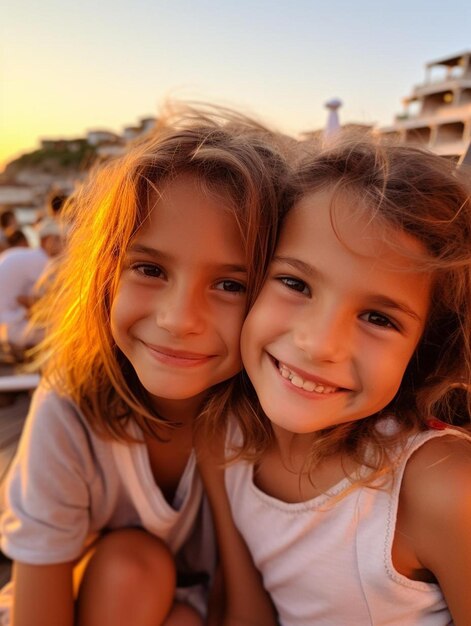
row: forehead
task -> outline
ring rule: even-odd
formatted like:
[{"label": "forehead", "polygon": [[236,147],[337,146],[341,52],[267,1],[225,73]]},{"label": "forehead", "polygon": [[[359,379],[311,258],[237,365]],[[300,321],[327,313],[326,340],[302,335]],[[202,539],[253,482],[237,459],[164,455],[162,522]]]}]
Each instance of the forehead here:
[{"label": "forehead", "polygon": [[213,180],[202,175],[197,172],[184,171],[175,175],[165,176],[156,182],[148,181],[141,194],[141,203],[145,213],[150,214],[154,208],[163,207],[177,211],[178,207],[187,206],[204,201],[218,206],[222,212],[234,214],[236,208],[232,190],[220,180]]},{"label": "forehead", "polygon": [[336,194],[331,187],[305,194],[287,216],[280,240],[280,245],[293,245],[310,249],[313,254],[321,250],[343,249],[343,254],[365,259],[375,259],[377,263],[383,263],[390,269],[417,269],[426,263],[428,256],[425,246],[415,237],[392,224],[383,216],[379,217],[378,211],[370,208],[366,202],[362,202],[358,193],[347,194],[346,190]]},{"label": "forehead", "polygon": [[159,195],[166,189],[172,188],[174,184],[178,184],[183,180],[186,185],[190,184],[202,191],[209,193],[218,194],[229,199],[235,194],[237,194],[237,187],[233,182],[230,171],[209,167],[205,168],[198,164],[187,163],[178,168],[170,169],[159,174],[156,180],[150,179],[150,188],[156,190]]},{"label": "forehead", "polygon": [[195,175],[183,174],[163,183],[158,190],[154,190],[148,200],[147,215],[132,241],[168,248],[170,250],[183,250],[189,255],[201,256],[225,247],[232,252],[241,248],[242,237],[229,200],[222,195],[211,191]]}]

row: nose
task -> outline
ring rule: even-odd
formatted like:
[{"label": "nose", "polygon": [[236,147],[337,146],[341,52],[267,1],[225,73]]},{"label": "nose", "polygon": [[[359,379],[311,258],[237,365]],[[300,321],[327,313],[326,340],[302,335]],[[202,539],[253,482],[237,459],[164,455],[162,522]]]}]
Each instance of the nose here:
[{"label": "nose", "polygon": [[157,305],[156,322],[159,327],[165,330],[171,335],[175,337],[181,337],[192,334],[200,334],[204,329],[205,308],[203,299],[197,295],[196,290],[187,285],[175,285],[157,296],[158,300]]},{"label": "nose", "polygon": [[322,310],[318,308],[314,311],[305,311],[300,318],[294,321],[294,340],[297,347],[306,354],[307,358],[311,361],[320,363],[325,362],[340,362],[347,358],[351,347],[353,328],[353,324],[345,313],[326,308]]}]

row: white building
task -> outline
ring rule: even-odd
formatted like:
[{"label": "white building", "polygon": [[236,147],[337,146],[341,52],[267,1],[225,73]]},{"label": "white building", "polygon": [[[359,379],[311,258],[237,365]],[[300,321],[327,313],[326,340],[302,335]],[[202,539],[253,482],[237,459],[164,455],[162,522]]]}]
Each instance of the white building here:
[{"label": "white building", "polygon": [[0,205],[7,206],[12,206],[12,207],[21,205],[26,206],[31,206],[35,204],[36,199],[34,189],[29,186],[10,182],[4,183],[0,182]]},{"label": "white building", "polygon": [[92,130],[87,132],[87,136],[86,138],[88,143],[93,146],[97,146],[103,143],[114,143],[120,141],[120,137],[116,134],[110,131],[104,130]]},{"label": "white building", "polygon": [[396,116],[396,121],[392,125],[376,129],[381,134],[397,137],[403,141],[422,144],[438,154],[457,159],[465,153],[471,140],[471,50],[427,63],[425,82],[414,87],[410,96],[404,99],[405,112]]}]

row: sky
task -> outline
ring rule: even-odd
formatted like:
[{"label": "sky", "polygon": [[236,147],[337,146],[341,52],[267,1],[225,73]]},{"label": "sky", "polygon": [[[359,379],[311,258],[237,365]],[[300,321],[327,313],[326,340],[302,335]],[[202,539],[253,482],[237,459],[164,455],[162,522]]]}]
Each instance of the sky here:
[{"label": "sky", "polygon": [[402,108],[402,98],[425,79],[424,63],[471,48],[471,2],[467,0],[396,0],[392,2],[361,0],[163,0],[0,0],[0,171],[10,159],[37,148],[42,138],[81,138],[91,129],[105,129],[120,133],[124,127],[137,124],[140,118],[155,115],[166,99],[202,100],[235,107],[291,134],[324,127],[327,115],[324,103],[334,97],[341,98],[340,121],[387,125]]}]

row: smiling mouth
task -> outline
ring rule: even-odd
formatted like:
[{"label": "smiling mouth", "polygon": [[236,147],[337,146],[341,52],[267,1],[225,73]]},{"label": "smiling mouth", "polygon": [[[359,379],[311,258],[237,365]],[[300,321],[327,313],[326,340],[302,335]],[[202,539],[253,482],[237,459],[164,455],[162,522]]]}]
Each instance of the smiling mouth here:
[{"label": "smiling mouth", "polygon": [[309,392],[313,392],[317,394],[327,395],[345,390],[342,388],[329,385],[327,383],[304,378],[296,371],[291,370],[288,366],[278,360],[274,360],[274,363],[282,377],[296,388]]},{"label": "smiling mouth", "polygon": [[147,347],[153,357],[160,361],[171,364],[191,366],[208,362],[212,357],[214,355],[208,355],[190,352],[174,350],[168,348],[146,344]]}]

